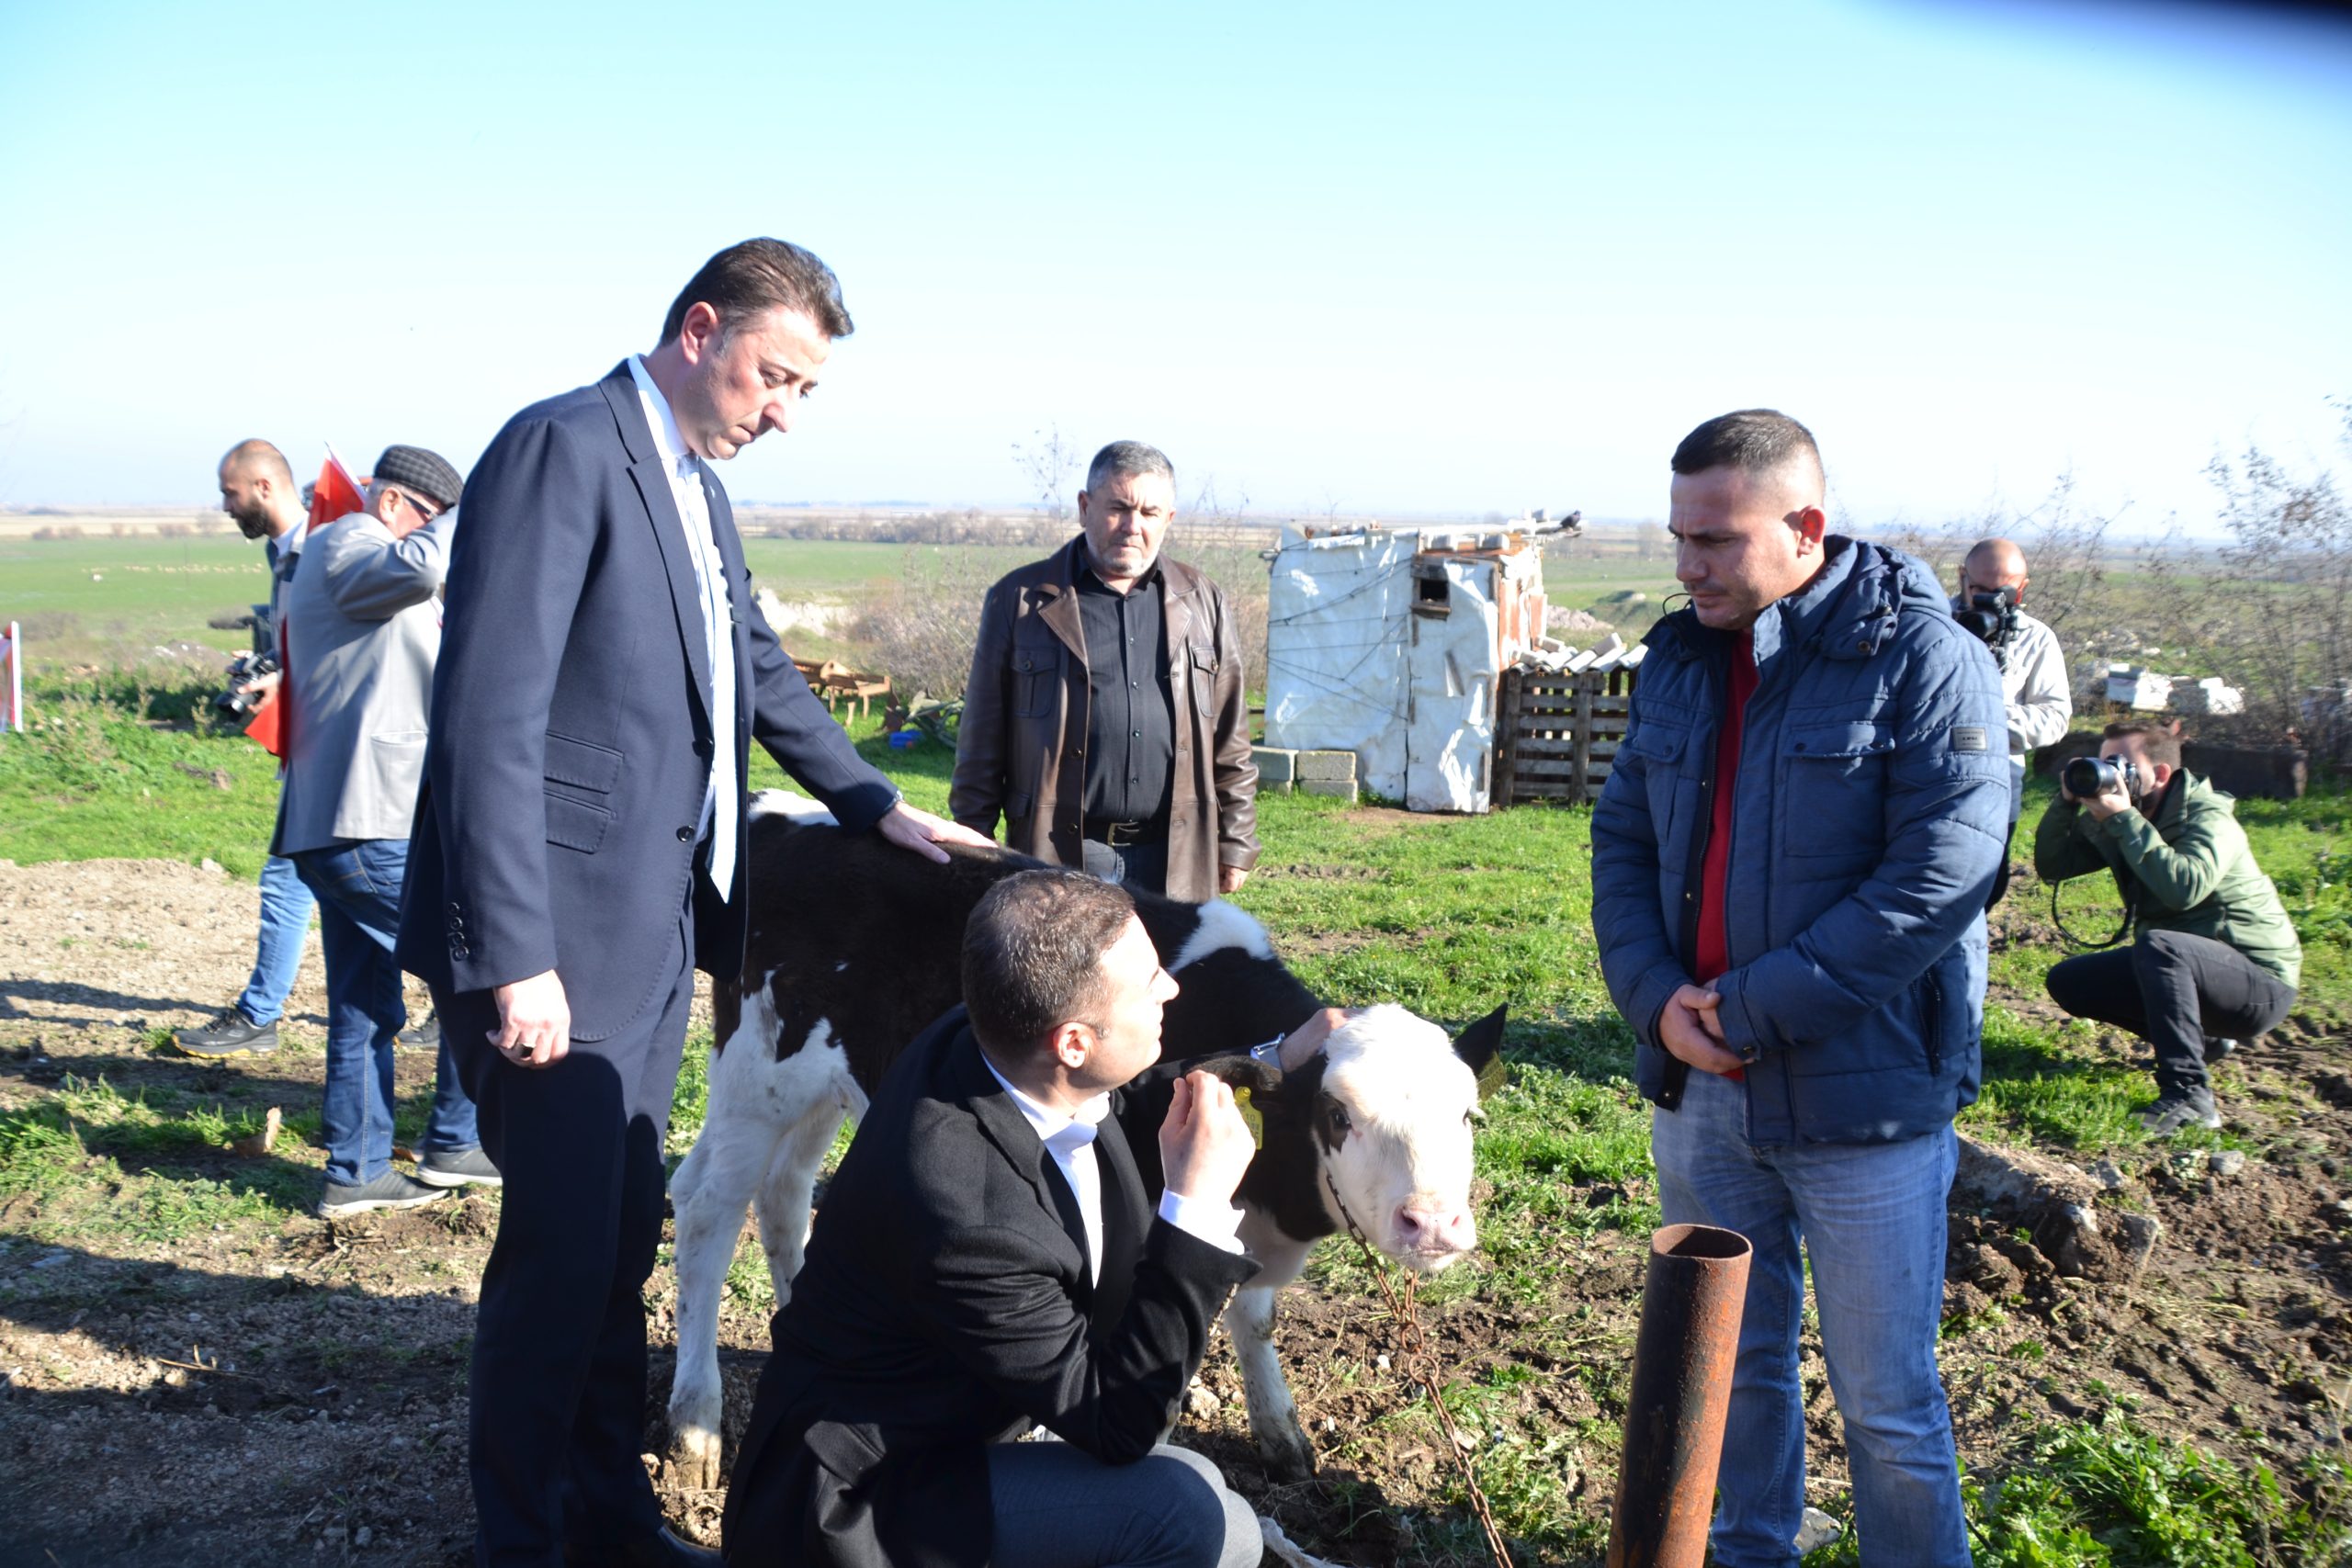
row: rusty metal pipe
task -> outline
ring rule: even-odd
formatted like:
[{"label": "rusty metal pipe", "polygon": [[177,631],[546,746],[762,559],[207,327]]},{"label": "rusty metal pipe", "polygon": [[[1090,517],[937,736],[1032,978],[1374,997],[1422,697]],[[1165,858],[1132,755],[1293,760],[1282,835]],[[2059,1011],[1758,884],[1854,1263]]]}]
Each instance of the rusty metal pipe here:
[{"label": "rusty metal pipe", "polygon": [[1653,1237],[1624,1427],[1624,1439],[1606,1568],[1700,1568],[1703,1562],[1752,1248],[1744,1235],[1704,1224],[1663,1226]]}]

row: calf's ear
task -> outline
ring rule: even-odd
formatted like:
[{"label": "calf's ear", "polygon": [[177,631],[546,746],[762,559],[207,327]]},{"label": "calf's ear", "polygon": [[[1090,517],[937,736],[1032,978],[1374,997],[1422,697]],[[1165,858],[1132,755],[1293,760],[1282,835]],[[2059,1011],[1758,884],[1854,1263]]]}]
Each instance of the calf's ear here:
[{"label": "calf's ear", "polygon": [[1483,1100],[1505,1084],[1507,1074],[1501,1050],[1508,1004],[1502,1005],[1462,1032],[1453,1041],[1454,1053],[1476,1075],[1479,1098]]}]

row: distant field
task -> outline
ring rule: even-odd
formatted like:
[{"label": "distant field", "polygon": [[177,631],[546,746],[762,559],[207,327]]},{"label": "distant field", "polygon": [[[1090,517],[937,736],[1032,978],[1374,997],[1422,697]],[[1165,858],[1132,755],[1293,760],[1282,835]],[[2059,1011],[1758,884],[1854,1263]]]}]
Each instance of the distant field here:
[{"label": "distant field", "polygon": [[230,651],[249,646],[248,632],[210,630],[205,622],[219,614],[238,614],[266,597],[268,582],[261,547],[238,537],[173,539],[136,536],[50,541],[0,537],[0,619],[22,622],[33,669],[89,661],[122,662],[153,647],[186,641]]},{"label": "distant field", "polygon": [[[266,600],[268,586],[261,547],[238,537],[164,538],[147,535],[58,540],[0,537],[0,619],[23,622],[32,670],[56,671],[74,665],[123,666],[152,658],[152,649],[185,643],[231,652],[248,646],[247,633],[209,629],[207,620]],[[1035,547],[752,538],[745,541],[746,560],[756,580],[788,602],[815,600],[854,604],[912,575],[949,565],[956,581],[986,581],[1037,557]],[[1554,605],[1595,615],[1633,639],[1646,628],[1674,585],[1670,560],[1640,560],[1628,554],[1590,555],[1580,546],[1571,557],[1556,545],[1546,556],[1547,592]],[[791,640],[827,655],[845,650],[804,636]],[[1184,554],[1181,528],[1172,551]]]}]

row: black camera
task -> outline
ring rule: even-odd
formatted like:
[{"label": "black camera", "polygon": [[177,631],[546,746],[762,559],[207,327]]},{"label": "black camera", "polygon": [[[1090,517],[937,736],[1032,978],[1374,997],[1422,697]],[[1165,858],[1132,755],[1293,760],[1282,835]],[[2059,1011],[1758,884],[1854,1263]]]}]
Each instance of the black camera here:
[{"label": "black camera", "polygon": [[2016,588],[2007,586],[1990,590],[1971,590],[1954,616],[1963,627],[1985,643],[1998,659],[2005,659],[2008,646],[2018,633],[2019,595]]},{"label": "black camera", "polygon": [[262,697],[253,688],[254,682],[281,670],[276,655],[266,652],[250,652],[239,656],[229,664],[227,671],[229,687],[214,698],[213,708],[223,720],[249,719],[259,706]]},{"label": "black camera", "polygon": [[2086,756],[2068,760],[2060,772],[2063,788],[2078,802],[2120,789],[2128,797],[2137,796],[2140,774],[2137,765],[2128,758],[2112,759]]}]

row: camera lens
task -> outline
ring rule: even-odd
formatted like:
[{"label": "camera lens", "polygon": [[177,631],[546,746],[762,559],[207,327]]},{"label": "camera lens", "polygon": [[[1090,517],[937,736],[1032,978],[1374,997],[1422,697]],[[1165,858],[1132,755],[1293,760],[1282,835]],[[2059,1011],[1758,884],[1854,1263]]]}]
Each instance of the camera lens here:
[{"label": "camera lens", "polygon": [[2121,784],[2121,774],[2115,766],[2103,759],[2093,757],[2077,757],[2066,762],[2062,771],[2061,781],[2067,793],[2079,800],[2104,794]]}]

